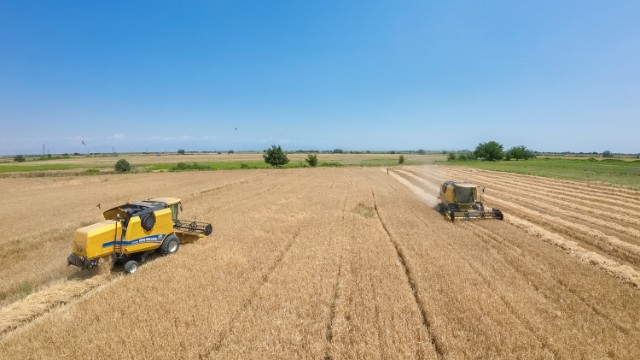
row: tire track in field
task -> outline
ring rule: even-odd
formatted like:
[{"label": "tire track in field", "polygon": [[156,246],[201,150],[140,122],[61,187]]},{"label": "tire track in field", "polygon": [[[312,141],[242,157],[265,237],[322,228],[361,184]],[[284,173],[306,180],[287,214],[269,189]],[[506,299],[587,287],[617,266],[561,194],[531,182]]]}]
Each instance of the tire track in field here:
[{"label": "tire track in field", "polygon": [[[496,187],[495,184],[510,185],[509,191],[512,193],[516,191],[528,198],[532,195],[537,196],[543,196],[545,200],[571,207],[579,210],[609,218],[614,221],[633,224],[640,227],[640,219],[636,219],[638,212],[620,207],[620,202],[613,205],[603,203],[602,198],[597,198],[593,197],[594,200],[584,199],[580,199],[574,196],[566,196],[567,193],[566,188],[563,192],[543,188],[529,183],[505,180],[503,179],[474,174],[474,179],[479,179],[478,183],[482,182],[489,183],[491,188]],[[421,170],[409,169],[404,169],[419,176],[425,173]]]},{"label": "tire track in field", "polygon": [[200,353],[198,358],[203,359],[210,358],[212,354],[220,351],[223,347],[225,341],[237,325],[238,320],[243,313],[246,312],[253,303],[256,298],[258,293],[267,285],[275,271],[282,263],[287,254],[289,253],[294,244],[298,242],[300,231],[300,227],[296,229],[292,239],[287,244],[278,254],[276,258],[266,270],[260,276],[259,283],[249,296],[231,318],[226,329],[224,329],[219,333],[218,337],[210,349]]},{"label": "tire track in field", "polygon": [[[622,256],[624,260],[637,264],[640,260],[640,247],[630,243],[620,240],[617,236],[608,235],[596,229],[581,225],[525,207],[504,199],[488,195],[484,197],[494,203],[501,203],[508,208],[517,211],[520,215],[524,215],[529,219],[533,219],[534,222],[543,223],[561,232],[566,233],[568,228],[573,230],[572,236],[576,237],[582,241],[608,254],[612,251]],[[397,171],[418,180],[426,184],[426,180],[412,174],[401,171]],[[555,208],[556,212],[565,215],[570,215],[561,209]],[[588,220],[594,223],[602,223],[602,221],[592,218]],[[544,207],[538,202],[530,200],[529,203]],[[505,196],[504,192],[497,191],[500,195]]]},{"label": "tire track in field", "polygon": [[[331,352],[333,341],[333,329],[336,317],[337,304],[339,300],[340,295],[342,272],[343,265],[342,264],[342,260],[340,257],[338,264],[338,270],[335,281],[333,291],[333,295],[329,311],[329,318],[327,322],[325,333],[324,360],[329,360],[333,359]],[[346,213],[348,212],[347,207],[351,192],[347,192],[347,195],[343,198],[341,208],[342,208],[341,220],[344,225]],[[329,190],[333,189],[336,182],[332,181]],[[349,186],[353,189],[355,185],[352,181]]]},{"label": "tire track in field", "polygon": [[333,358],[331,354],[331,348],[333,340],[333,326],[335,321],[336,315],[336,308],[339,296],[339,291],[341,287],[342,264],[343,263],[339,262],[338,269],[333,289],[333,295],[330,307],[329,314],[329,321],[328,321],[325,333],[325,343],[324,360],[330,360]]},{"label": "tire track in field", "polygon": [[406,257],[401,247],[393,238],[379,212],[375,195],[375,193],[372,188],[372,194],[375,212],[378,220],[385,233],[388,240],[395,250],[398,261],[405,275],[408,284],[411,290],[416,307],[421,316],[423,328],[433,347],[439,359],[444,359],[444,351],[433,331],[426,308],[419,296],[419,291],[417,283],[414,278],[410,268],[407,263]]},{"label": "tire track in field", "polygon": [[542,348],[552,353],[554,358],[559,358],[561,357],[558,351],[549,340],[549,339],[538,333],[535,328],[528,319],[518,313],[514,306],[499,290],[495,285],[480,269],[467,259],[466,263],[482,280],[487,288],[491,289],[494,295],[496,295],[507,310],[529,333],[531,333],[542,346]]}]

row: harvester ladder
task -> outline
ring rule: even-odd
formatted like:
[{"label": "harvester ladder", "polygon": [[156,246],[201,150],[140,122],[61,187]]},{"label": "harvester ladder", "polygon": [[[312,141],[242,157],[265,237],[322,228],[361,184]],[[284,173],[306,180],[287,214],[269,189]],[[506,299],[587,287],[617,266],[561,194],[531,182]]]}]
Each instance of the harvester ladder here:
[{"label": "harvester ladder", "polygon": [[[117,234],[118,225],[119,221],[116,221],[116,230],[114,236],[114,247],[113,252],[116,253],[121,253],[122,247],[122,236],[118,237]],[[124,229],[121,230],[124,232]]]}]

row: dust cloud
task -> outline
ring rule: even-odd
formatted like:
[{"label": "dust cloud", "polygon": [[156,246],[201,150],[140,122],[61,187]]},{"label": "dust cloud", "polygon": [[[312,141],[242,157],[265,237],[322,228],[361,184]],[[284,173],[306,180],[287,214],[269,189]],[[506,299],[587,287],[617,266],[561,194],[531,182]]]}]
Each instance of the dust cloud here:
[{"label": "dust cloud", "polygon": [[427,186],[429,188],[429,191],[425,191],[424,189],[414,185],[402,177],[393,172],[389,171],[388,174],[405,186],[411,190],[420,200],[424,202],[430,207],[435,208],[440,201],[437,196],[439,190],[437,185]]}]

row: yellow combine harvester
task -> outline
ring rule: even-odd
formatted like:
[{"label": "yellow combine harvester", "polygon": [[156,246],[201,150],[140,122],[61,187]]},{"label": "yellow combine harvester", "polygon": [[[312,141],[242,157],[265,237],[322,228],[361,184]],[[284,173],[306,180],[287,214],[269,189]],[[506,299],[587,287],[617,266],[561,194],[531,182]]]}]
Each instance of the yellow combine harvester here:
[{"label": "yellow combine harvester", "polygon": [[193,221],[182,221],[178,219],[178,214],[182,209],[181,200],[177,198],[155,198],[147,200],[125,204],[103,212],[104,221],[78,229],[75,233],[73,241],[73,251],[68,258],[68,265],[74,265],[84,269],[92,268],[98,265],[100,259],[111,255],[117,263],[124,264],[124,268],[127,273],[132,273],[136,271],[140,263],[149,255],[158,251],[165,255],[173,254],[177,251],[181,243],[191,242],[199,238],[209,236],[213,231],[212,224]]},{"label": "yellow combine harvester", "polygon": [[[482,195],[478,196],[478,186],[467,182],[446,181],[441,185],[439,198],[442,202],[437,205],[436,210],[452,221],[456,219],[494,219],[503,220],[503,213],[498,209],[486,209],[483,204],[482,199]],[[481,192],[484,193],[484,187]]]}]

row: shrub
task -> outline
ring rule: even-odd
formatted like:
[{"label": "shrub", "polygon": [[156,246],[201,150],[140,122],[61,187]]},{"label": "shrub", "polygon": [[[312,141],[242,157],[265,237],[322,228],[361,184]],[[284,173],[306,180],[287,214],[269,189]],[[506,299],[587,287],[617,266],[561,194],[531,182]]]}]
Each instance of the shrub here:
[{"label": "shrub", "polygon": [[274,167],[278,168],[289,163],[289,160],[284,152],[280,146],[273,145],[270,149],[265,150],[263,155],[264,161]]},{"label": "shrub", "polygon": [[456,160],[456,154],[452,152],[449,152],[448,154],[447,161],[452,161]]},{"label": "shrub", "polygon": [[125,159],[121,159],[117,161],[115,165],[115,171],[118,173],[130,172],[131,171],[131,167],[130,163],[126,160]]},{"label": "shrub", "polygon": [[603,158],[609,158],[613,157],[613,155],[611,151],[607,150],[603,152],[602,155]]},{"label": "shrub", "polygon": [[463,153],[458,156],[458,160],[464,161],[468,160],[468,158],[467,154]]},{"label": "shrub", "polygon": [[176,152],[178,152],[178,154],[183,155],[185,154],[185,150],[184,149],[180,149]]},{"label": "shrub", "polygon": [[13,159],[14,162],[24,162],[26,160],[24,156],[22,155],[16,155]]},{"label": "shrub", "polygon": [[516,159],[517,162],[520,158],[526,160],[533,157],[533,152],[532,152],[524,146],[514,146],[507,151],[505,155],[505,159],[507,160]]},{"label": "shrub", "polygon": [[398,159],[398,163],[400,164],[404,164],[405,163],[405,159],[404,155],[401,154]]},{"label": "shrub", "polygon": [[318,163],[318,159],[316,154],[308,154],[306,159],[305,160],[308,164],[308,165],[312,167],[316,167]]},{"label": "shrub", "polygon": [[481,158],[485,160],[492,161],[501,160],[504,156],[503,150],[503,146],[495,141],[490,141],[486,143],[481,143],[475,148],[474,154],[477,158]]}]

